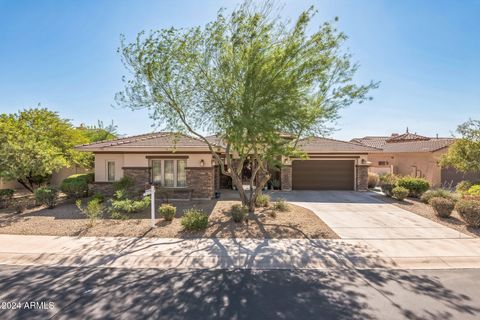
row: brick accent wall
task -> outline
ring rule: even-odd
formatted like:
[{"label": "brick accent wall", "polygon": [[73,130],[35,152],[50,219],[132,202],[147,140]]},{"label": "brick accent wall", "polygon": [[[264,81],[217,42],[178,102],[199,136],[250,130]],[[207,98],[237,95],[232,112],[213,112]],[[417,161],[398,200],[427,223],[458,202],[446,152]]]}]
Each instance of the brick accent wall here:
[{"label": "brick accent wall", "polygon": [[357,165],[356,168],[356,190],[359,191],[367,191],[368,189],[368,169],[369,165],[368,164],[366,165]]},{"label": "brick accent wall", "polygon": [[186,167],[186,178],[187,186],[193,189],[192,198],[212,198],[214,194],[214,167]]},{"label": "brick accent wall", "polygon": [[134,188],[136,193],[142,194],[150,182],[150,168],[146,167],[123,167],[124,176],[127,177],[131,178],[134,182],[135,183]]},{"label": "brick accent wall", "polygon": [[292,189],[292,166],[290,165],[283,165],[281,168],[280,176],[281,182],[281,190],[286,191],[291,191]]}]

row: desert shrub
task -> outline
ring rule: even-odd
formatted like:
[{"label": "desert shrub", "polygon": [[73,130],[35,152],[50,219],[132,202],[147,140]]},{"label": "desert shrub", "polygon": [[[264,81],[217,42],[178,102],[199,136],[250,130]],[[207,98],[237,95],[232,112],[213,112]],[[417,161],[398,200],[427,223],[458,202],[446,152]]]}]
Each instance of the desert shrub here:
[{"label": "desert shrub", "polygon": [[248,210],[246,207],[240,204],[235,204],[231,206],[230,212],[234,221],[234,222],[239,223],[243,222],[247,216]]},{"label": "desert shrub", "polygon": [[49,209],[53,209],[56,206],[58,197],[58,190],[54,188],[46,187],[40,187],[35,190],[34,195],[36,203],[40,205],[47,205]]},{"label": "desert shrub", "polygon": [[443,217],[449,217],[451,214],[455,206],[455,202],[452,200],[447,198],[441,197],[435,197],[431,198],[429,203],[430,203],[433,209],[438,216]]},{"label": "desert shrub", "polygon": [[183,215],[181,219],[181,223],[183,227],[187,230],[203,230],[207,228],[208,226],[208,215],[203,212],[202,210],[195,209],[191,209],[185,210]]},{"label": "desert shrub", "polygon": [[396,184],[398,187],[402,187],[408,189],[409,191],[409,195],[413,197],[419,197],[425,192],[429,189],[430,186],[428,181],[426,179],[407,176],[399,178]]},{"label": "desert shrub", "polygon": [[273,205],[273,209],[277,211],[284,212],[285,212],[289,210],[287,202],[283,199],[279,199],[275,201]]},{"label": "desert shrub", "polygon": [[381,187],[382,192],[386,195],[386,196],[391,197],[393,196],[392,191],[395,187],[395,185],[389,184],[382,184]]},{"label": "desert shrub", "polygon": [[98,193],[96,193],[89,199],[94,200],[96,200],[100,202],[101,203],[103,203],[105,200],[105,196],[103,194],[96,192]]},{"label": "desert shrub", "polygon": [[399,178],[395,175],[390,173],[386,174],[383,174],[379,176],[379,181],[380,185],[385,185],[383,184],[391,185],[395,185],[398,179]]},{"label": "desert shrub", "polygon": [[281,185],[281,181],[278,179],[272,179],[271,182],[272,188],[276,190],[280,189]]},{"label": "desert shrub", "polygon": [[118,199],[126,199],[132,196],[133,194],[135,184],[133,179],[127,176],[124,176],[119,180],[113,183],[113,188],[115,196]]},{"label": "desert shrub", "polygon": [[474,185],[473,185],[468,189],[467,194],[471,196],[480,196],[480,184],[476,184]]},{"label": "desert shrub", "polygon": [[370,172],[368,174],[368,188],[375,188],[378,184],[380,179],[378,174]]},{"label": "desert shrub", "polygon": [[174,217],[176,214],[176,207],[172,205],[168,204],[163,204],[158,208],[158,212],[161,217],[168,221],[172,221]]},{"label": "desert shrub", "polygon": [[86,215],[90,220],[88,225],[92,226],[94,225],[96,220],[102,215],[104,209],[103,206],[98,199],[90,199],[85,207],[82,206],[82,202],[79,198],[76,202],[76,205],[80,211]]},{"label": "desert shrub", "polygon": [[4,208],[9,206],[13,197],[15,190],[11,189],[0,189],[0,208]]},{"label": "desert shrub", "polygon": [[461,194],[466,193],[471,186],[472,188],[473,183],[471,181],[463,180],[464,181],[460,181],[456,186],[456,191]]},{"label": "desert shrub", "polygon": [[15,190],[13,189],[0,189],[0,199],[11,199],[13,196],[15,192]]},{"label": "desert shrub", "polygon": [[480,227],[480,200],[463,200],[463,199],[458,201],[455,207],[456,210],[468,226],[473,227]]},{"label": "desert shrub", "polygon": [[455,202],[459,199],[458,195],[448,190],[444,189],[432,189],[434,190],[429,190],[424,193],[420,198],[422,202],[426,203],[430,203],[431,199],[436,198],[443,198],[448,199],[454,202]]},{"label": "desert shrub", "polygon": [[150,206],[150,197],[147,196],[140,200],[123,199],[121,200],[114,200],[111,202],[112,212],[121,213],[126,213],[128,214],[142,211]]},{"label": "desert shrub", "polygon": [[400,200],[404,200],[408,195],[409,194],[409,190],[403,187],[398,186],[392,189],[392,196],[396,199]]},{"label": "desert shrub", "polygon": [[256,199],[255,202],[255,206],[258,207],[268,207],[269,203],[271,199],[269,195],[263,194],[259,194]]}]

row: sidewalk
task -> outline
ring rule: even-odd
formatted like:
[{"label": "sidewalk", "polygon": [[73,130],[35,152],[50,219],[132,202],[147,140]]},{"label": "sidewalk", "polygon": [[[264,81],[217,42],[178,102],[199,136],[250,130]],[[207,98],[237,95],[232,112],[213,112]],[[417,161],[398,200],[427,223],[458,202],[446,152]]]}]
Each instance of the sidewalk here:
[{"label": "sidewalk", "polygon": [[480,268],[480,239],[394,240],[319,240],[297,239],[171,239],[149,238],[65,237],[9,235],[0,235],[0,264],[15,265],[72,266],[176,269],[231,269],[235,268],[250,269],[361,269],[383,268],[396,269],[438,269],[461,268]]}]

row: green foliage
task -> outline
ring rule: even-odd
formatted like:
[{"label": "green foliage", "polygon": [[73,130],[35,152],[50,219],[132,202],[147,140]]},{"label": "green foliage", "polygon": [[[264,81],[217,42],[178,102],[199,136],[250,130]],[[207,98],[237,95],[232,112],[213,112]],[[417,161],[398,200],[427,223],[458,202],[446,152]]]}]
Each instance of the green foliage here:
[{"label": "green foliage", "polygon": [[480,184],[475,184],[477,185],[473,185],[468,189],[467,194],[473,196],[480,196]]},{"label": "green foliage", "polygon": [[248,209],[244,206],[240,204],[235,204],[231,206],[230,212],[235,223],[242,223],[246,218],[247,217]]},{"label": "green foliage", "polygon": [[480,227],[480,200],[465,200],[461,199],[463,200],[458,201],[455,207],[456,210],[469,227]]},{"label": "green foliage", "polygon": [[123,199],[121,200],[113,200],[111,203],[111,208],[112,212],[123,213],[129,214],[142,211],[150,206],[150,197],[147,196],[140,200]]},{"label": "green foliage", "polygon": [[86,174],[75,174],[68,177],[61,182],[60,190],[66,194],[70,197],[77,198],[88,196],[88,183],[92,183],[94,179],[94,175],[91,173]]},{"label": "green foliage", "polygon": [[105,200],[105,196],[103,194],[96,192],[98,193],[96,193],[89,199],[93,200],[97,200],[99,203],[103,203]]},{"label": "green foliage", "polygon": [[113,183],[113,187],[116,199],[125,199],[133,196],[134,190],[134,186],[135,184],[133,179],[127,176],[124,176],[119,180]]},{"label": "green foliage", "polygon": [[0,114],[0,175],[10,180],[16,180],[32,192],[38,186],[48,181],[52,173],[66,166],[87,164],[91,155],[75,150],[75,146],[89,141],[74,129],[68,120],[61,119],[57,113],[44,109],[29,109],[13,114]]},{"label": "green foliage", "polygon": [[[258,165],[251,178],[252,185],[256,177],[263,176],[257,182],[256,190],[262,190],[270,177],[270,169],[280,167],[280,155],[297,156],[304,154],[298,144],[299,139],[315,135],[324,135],[330,131],[329,124],[338,117],[338,110],[355,102],[367,101],[369,90],[376,87],[376,82],[358,86],[353,79],[358,68],[344,48],[346,35],[337,31],[333,23],[323,23],[311,33],[310,24],[315,13],[314,9],[303,11],[293,24],[278,17],[268,5],[258,7],[248,1],[229,14],[219,11],[216,19],[202,28],[178,29],[171,28],[139,34],[135,41],[126,44],[123,38],[119,51],[131,77],[125,79],[125,90],[116,95],[116,100],[119,105],[133,109],[149,108],[153,118],[161,126],[173,131],[188,132],[211,146],[210,150],[222,169],[226,166],[225,174],[232,177],[244,204],[252,208],[257,194],[245,193],[241,181],[241,169],[247,158]],[[230,150],[235,150],[240,161],[233,163],[228,155],[224,161],[215,152],[215,148],[201,132],[216,132]],[[285,134],[292,138],[285,140]]]},{"label": "green foliage", "polygon": [[0,189],[0,199],[8,199],[12,198],[15,192],[15,190],[13,189]]},{"label": "green foliage", "polygon": [[176,214],[176,207],[172,205],[168,204],[163,204],[158,208],[158,212],[161,217],[168,221],[172,221]]},{"label": "green foliage", "polygon": [[399,179],[396,175],[389,173],[387,174],[383,174],[379,176],[380,185],[394,185],[396,184],[398,179]]},{"label": "green foliage", "polygon": [[396,186],[398,187],[393,188],[391,192],[391,193],[394,198],[402,201],[403,200],[409,195],[409,190],[406,188],[400,186]]},{"label": "green foliage", "polygon": [[88,201],[86,206],[84,207],[82,206],[82,202],[79,198],[76,202],[76,205],[79,210],[87,216],[90,220],[89,225],[92,226],[94,225],[96,220],[101,216],[104,210],[104,208],[99,199],[98,199],[93,198]]},{"label": "green foliage", "polygon": [[195,209],[191,209],[185,210],[183,215],[181,219],[181,223],[185,230],[195,231],[202,230],[206,229],[208,226],[208,215],[203,212],[202,210]]},{"label": "green foliage", "polygon": [[276,190],[279,190],[281,187],[281,181],[278,179],[272,179],[271,182],[272,188]]},{"label": "green foliage", "polygon": [[460,181],[456,186],[456,191],[461,194],[466,193],[468,190],[473,184],[471,181],[463,180],[464,181]]},{"label": "green foliage", "polygon": [[380,178],[379,180],[379,175],[375,173],[369,172],[368,175],[368,188],[374,188],[378,185]]},{"label": "green foliage", "polygon": [[470,120],[458,126],[457,131],[461,136],[461,138],[455,141],[449,148],[447,153],[441,158],[441,165],[445,167],[452,167],[462,172],[467,172],[471,171],[479,173],[480,171],[480,120]]},{"label": "green foliage", "polygon": [[430,203],[433,209],[438,216],[443,217],[445,218],[450,216],[455,206],[455,202],[450,199],[442,197],[433,197],[430,201]]},{"label": "green foliage", "polygon": [[255,206],[258,207],[268,207],[269,204],[271,200],[270,196],[265,194],[259,194],[256,199],[255,202]]},{"label": "green foliage", "polygon": [[289,211],[288,205],[284,199],[277,199],[273,204],[273,210],[283,212]]},{"label": "green foliage", "polygon": [[420,198],[422,202],[426,203],[430,203],[431,199],[434,198],[443,198],[448,199],[454,202],[455,202],[460,198],[457,194],[452,192],[448,190],[439,188],[440,189],[435,189],[426,191]]},{"label": "green foliage", "polygon": [[409,195],[413,197],[419,197],[425,192],[429,189],[430,186],[428,181],[426,179],[422,178],[418,178],[409,176],[405,176],[398,179],[396,185],[400,187],[403,187],[409,190]]},{"label": "green foliage", "polygon": [[76,129],[81,132],[81,134],[87,138],[89,142],[95,142],[107,140],[111,140],[117,138],[117,126],[112,122],[109,126],[105,126],[102,121],[98,121],[98,124],[93,126],[86,126],[82,125]]},{"label": "green foliage", "polygon": [[52,209],[56,206],[58,198],[58,190],[54,188],[46,187],[38,187],[34,192],[35,199],[36,203],[40,205],[44,205],[48,206],[49,209]]}]

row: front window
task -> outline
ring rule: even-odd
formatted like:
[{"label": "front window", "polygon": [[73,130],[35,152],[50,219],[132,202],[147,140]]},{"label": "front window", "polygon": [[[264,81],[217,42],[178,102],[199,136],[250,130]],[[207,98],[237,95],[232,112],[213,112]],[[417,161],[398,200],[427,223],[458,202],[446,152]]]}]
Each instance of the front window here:
[{"label": "front window", "polygon": [[186,160],[180,159],[156,159],[151,161],[151,178],[153,183],[161,185],[165,187],[186,187]]},{"label": "front window", "polygon": [[115,162],[113,161],[107,161],[107,181],[115,181]]},{"label": "front window", "polygon": [[152,179],[153,183],[161,183],[162,179],[161,172],[161,160],[152,160]]},{"label": "front window", "polygon": [[186,165],[186,160],[178,160],[177,163],[177,186],[180,187],[185,187],[186,185],[186,169],[185,171]]},{"label": "front window", "polygon": [[174,171],[174,160],[165,160],[164,163],[165,164],[164,168],[165,172],[164,173],[164,186],[167,187],[173,187],[175,186]]}]

